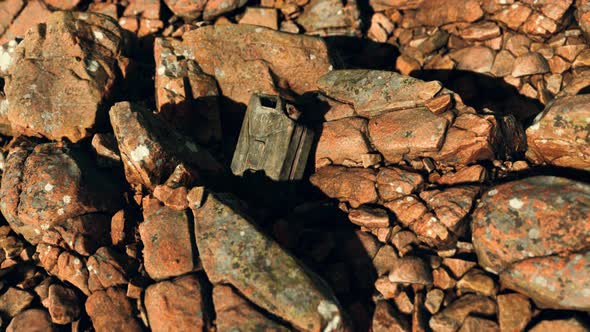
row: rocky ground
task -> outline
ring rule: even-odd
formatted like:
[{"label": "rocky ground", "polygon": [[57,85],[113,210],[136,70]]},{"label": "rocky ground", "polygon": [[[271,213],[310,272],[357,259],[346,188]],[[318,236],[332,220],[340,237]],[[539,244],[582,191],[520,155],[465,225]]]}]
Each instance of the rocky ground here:
[{"label": "rocky ground", "polygon": [[[0,157],[0,331],[444,331],[590,331],[590,318],[590,58],[590,0],[308,0],[108,0],[6,0],[0,2],[0,142],[3,148]],[[233,176],[230,165],[248,101],[254,92],[278,95],[296,106],[316,138],[303,181],[281,182]]]}]

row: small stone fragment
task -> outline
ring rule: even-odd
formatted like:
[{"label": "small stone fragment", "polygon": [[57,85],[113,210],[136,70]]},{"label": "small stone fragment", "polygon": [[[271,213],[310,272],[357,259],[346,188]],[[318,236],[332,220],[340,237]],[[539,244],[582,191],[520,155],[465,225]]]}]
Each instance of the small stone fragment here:
[{"label": "small stone fragment", "polygon": [[405,283],[426,285],[430,285],[433,281],[431,272],[428,266],[424,261],[417,257],[405,256],[407,257],[402,257],[395,261],[395,264],[389,274],[389,281],[397,283]]},{"label": "small stone fragment", "polygon": [[397,312],[393,306],[386,301],[380,301],[376,303],[375,311],[373,315],[372,326],[372,331],[377,332],[400,332],[409,330],[410,326],[406,319]]},{"label": "small stone fragment", "polygon": [[375,172],[371,169],[349,168],[337,166],[327,166],[321,168],[314,174],[310,178],[310,182],[317,187],[328,196],[343,201],[349,202],[353,208],[357,208],[363,204],[376,202],[378,198],[375,186]]},{"label": "small stone fragment", "polygon": [[268,8],[247,7],[245,13],[239,21],[240,24],[248,24],[262,26],[267,27],[271,29],[278,30],[278,14],[276,9]]},{"label": "small stone fragment", "polygon": [[373,208],[361,206],[360,208],[351,210],[348,216],[351,222],[357,225],[366,227],[371,228],[385,228],[390,226],[390,222],[389,217],[386,210],[378,208]]},{"label": "small stone fragment", "polygon": [[444,292],[439,289],[435,288],[431,290],[426,294],[426,298],[424,303],[427,310],[432,314],[436,314],[439,310],[440,309],[444,299]]},{"label": "small stone fragment", "polygon": [[569,318],[571,319],[553,320],[544,320],[540,322],[534,326],[529,330],[532,332],[545,332],[560,331],[583,332],[588,331],[588,326],[576,318]]},{"label": "small stone fragment", "polygon": [[116,288],[108,288],[107,290],[99,291],[94,293],[87,298],[85,306],[86,310],[92,322],[94,328],[97,332],[116,331],[129,331],[133,332],[142,330],[141,326],[134,316],[132,306],[129,300],[126,296],[124,290]]},{"label": "small stone fragment", "polygon": [[541,74],[546,73],[550,71],[549,65],[544,57],[538,53],[532,52],[516,58],[511,75],[514,77],[519,77],[537,74]]},{"label": "small stone fragment", "polygon": [[500,329],[502,331],[517,331],[524,330],[532,317],[532,309],[530,301],[524,296],[520,294],[515,293],[511,294],[498,295],[497,299],[498,307],[498,317]]},{"label": "small stone fragment", "polygon": [[51,317],[53,323],[62,325],[70,323],[78,319],[81,311],[81,307],[80,300],[72,289],[57,284],[53,284],[49,287],[48,296],[45,303]]},{"label": "small stone fragment", "polygon": [[463,293],[473,292],[492,297],[496,294],[497,290],[496,284],[492,278],[480,270],[473,269],[466,274],[458,281],[456,286],[459,294],[465,294]]},{"label": "small stone fragment", "polygon": [[20,313],[24,311],[32,302],[34,300],[34,296],[27,291],[12,287],[10,287],[4,293],[0,295],[0,313],[7,317],[11,318],[16,316]]},{"label": "small stone fragment", "polygon": [[325,122],[317,145],[316,154],[316,163],[324,158],[329,159],[333,164],[340,165],[352,162],[352,163],[361,164],[363,155],[371,152],[369,145],[367,134],[367,120],[360,118],[347,118],[334,121]]},{"label": "small stone fragment", "polygon": [[492,300],[481,295],[467,294],[456,300],[431,318],[429,322],[430,327],[435,331],[457,331],[461,326],[469,315],[495,315],[497,308],[496,303]]},{"label": "small stone fragment", "polygon": [[40,309],[30,309],[21,313],[12,319],[10,323],[7,327],[6,332],[34,331],[45,332],[49,332],[58,331],[57,327],[54,326],[51,322],[49,314],[45,311]]}]

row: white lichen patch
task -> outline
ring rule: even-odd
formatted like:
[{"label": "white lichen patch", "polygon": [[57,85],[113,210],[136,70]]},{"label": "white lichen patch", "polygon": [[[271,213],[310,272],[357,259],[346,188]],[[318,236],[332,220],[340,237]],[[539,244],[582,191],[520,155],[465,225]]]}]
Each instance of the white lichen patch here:
[{"label": "white lichen patch", "polygon": [[43,230],[48,230],[49,228],[49,224],[43,224],[39,227]]},{"label": "white lichen patch", "polygon": [[0,70],[3,71],[7,71],[12,63],[12,54],[11,54],[3,49],[4,48],[0,48]]},{"label": "white lichen patch", "polygon": [[403,193],[403,188],[400,186],[398,186],[395,191],[398,193]]},{"label": "white lichen patch", "polygon": [[76,264],[77,265],[81,263],[80,259],[76,258],[74,260],[74,264]]},{"label": "white lichen patch", "polygon": [[494,195],[498,194],[498,190],[497,189],[493,189],[488,192],[488,196],[496,196]]},{"label": "white lichen patch", "polygon": [[63,208],[59,208],[57,211],[58,215],[64,215],[64,213],[65,213]]},{"label": "white lichen patch", "polygon": [[514,209],[518,209],[522,208],[524,204],[520,199],[516,198],[513,198],[509,200],[509,206]]},{"label": "white lichen patch", "polygon": [[341,317],[339,313],[338,307],[333,303],[329,301],[325,300],[321,300],[317,308],[318,312],[323,319],[326,324],[324,325],[323,332],[328,332],[335,331],[341,327]]},{"label": "white lichen patch", "polygon": [[164,65],[160,65],[157,69],[157,74],[160,75],[160,76],[165,74],[165,71],[166,69]]},{"label": "white lichen patch", "polygon": [[539,239],[540,233],[539,229],[535,228],[531,228],[528,232],[528,237],[532,239],[537,239],[538,237]]},{"label": "white lichen patch", "polygon": [[50,184],[52,183],[48,183],[44,186],[44,190],[47,192],[51,192],[54,188],[54,185]]},{"label": "white lichen patch", "polygon": [[64,203],[64,204],[68,204],[71,203],[71,197],[69,195],[65,195],[62,199]]},{"label": "white lichen patch", "polygon": [[143,144],[139,144],[131,153],[131,159],[136,162],[142,161],[144,159],[149,156],[150,151],[149,150],[147,146]]},{"label": "white lichen patch", "polygon": [[100,40],[104,38],[104,34],[102,32],[98,31],[93,31],[93,34],[96,39]]},{"label": "white lichen patch", "polygon": [[92,72],[96,72],[100,67],[99,63],[96,61],[91,59],[87,61],[86,62],[86,67],[88,71]]},{"label": "white lichen patch", "polygon": [[309,57],[310,60],[315,60],[316,59],[316,55],[312,54],[310,54]]}]

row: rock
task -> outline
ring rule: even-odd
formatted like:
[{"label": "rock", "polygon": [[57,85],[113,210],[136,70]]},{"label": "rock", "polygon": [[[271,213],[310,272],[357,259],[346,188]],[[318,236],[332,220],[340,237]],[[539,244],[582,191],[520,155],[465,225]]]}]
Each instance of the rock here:
[{"label": "rock", "polygon": [[152,331],[169,331],[174,330],[178,331],[201,330],[205,328],[209,319],[203,296],[203,289],[201,282],[197,276],[188,274],[171,280],[159,282],[150,286],[146,289],[144,302],[149,321],[149,325]]},{"label": "rock", "polygon": [[389,37],[393,31],[395,27],[393,23],[387,16],[382,13],[375,13],[371,18],[371,23],[370,27],[368,31],[368,37],[375,41],[383,43],[386,42]]},{"label": "rock", "polygon": [[429,110],[422,108],[415,109],[406,109],[382,114],[370,120],[369,125],[369,134],[374,145],[383,155],[386,161],[393,163],[398,163],[407,156],[410,160],[427,152],[439,151],[444,141],[448,125],[448,121],[444,118],[433,114]]},{"label": "rock", "polygon": [[215,308],[216,318],[216,326],[219,331],[231,331],[235,329],[247,331],[259,329],[264,330],[281,332],[282,331],[288,331],[288,329],[280,324],[268,318],[259,312],[253,305],[243,298],[229,286],[217,285],[213,289],[213,300]]},{"label": "rock", "polygon": [[392,299],[399,293],[401,285],[390,281],[387,274],[376,279],[374,285],[375,289],[382,295],[384,299]]},{"label": "rock", "polygon": [[[8,15],[8,17],[12,16],[14,19],[5,21],[11,23],[5,30],[0,38],[0,45],[16,38],[23,38],[30,28],[47,20],[51,13],[44,3],[39,0],[28,0],[23,8],[22,6],[22,2],[5,2],[5,6],[15,6],[5,11]],[[15,9],[17,10],[18,16],[14,18],[13,14]]]},{"label": "rock", "polygon": [[405,256],[396,260],[392,269],[389,274],[389,281],[397,283],[404,283],[424,285],[428,285],[432,284],[432,275],[429,266],[424,261],[417,257]]},{"label": "rock", "polygon": [[503,23],[511,29],[518,30],[524,23],[530,15],[532,11],[529,7],[524,5],[520,3],[514,3],[514,4],[495,14],[492,18],[495,20]]},{"label": "rock", "polygon": [[314,174],[310,178],[311,183],[320,189],[323,193],[332,198],[347,202],[354,208],[356,208],[363,204],[376,202],[378,198],[375,186],[375,172],[371,169],[348,168],[337,166],[327,166],[321,168]]},{"label": "rock", "polygon": [[[545,306],[555,308],[575,308],[582,311],[590,303],[587,296],[576,290],[586,287],[590,280],[583,275],[590,266],[588,246],[586,239],[590,230],[582,220],[588,220],[590,213],[590,205],[587,200],[590,195],[590,188],[585,184],[562,178],[543,176],[537,176],[500,185],[487,192],[482,198],[480,205],[474,212],[472,226],[473,242],[480,264],[488,270],[499,273],[503,284],[524,293]],[[581,252],[576,255],[566,255],[568,252]]]},{"label": "rock", "polygon": [[395,251],[393,247],[389,245],[385,245],[378,249],[377,253],[373,259],[373,265],[375,269],[378,276],[381,276],[389,272],[396,267],[396,263],[398,256]]},{"label": "rock", "polygon": [[114,135],[110,134],[102,134],[98,133],[93,136],[92,141],[92,145],[93,149],[96,153],[97,157],[97,162],[105,166],[116,166],[120,165],[121,158]]},{"label": "rock", "polygon": [[532,332],[541,332],[562,331],[581,332],[588,331],[588,326],[578,319],[574,318],[570,318],[568,319],[544,320],[540,322],[534,326],[529,330]]},{"label": "rock", "polygon": [[432,314],[436,314],[440,309],[444,299],[445,295],[443,291],[439,289],[435,288],[431,290],[426,294],[426,298],[424,304],[426,309]]},{"label": "rock", "polygon": [[222,14],[235,10],[245,5],[247,1],[241,0],[233,0],[225,2],[214,0],[205,1],[201,0],[165,0],[164,2],[173,13],[187,19],[195,19],[202,15],[205,20],[211,20]]},{"label": "rock", "polygon": [[487,179],[487,172],[486,168],[480,165],[474,165],[468,167],[462,168],[456,172],[443,174],[440,178],[436,179],[436,183],[442,185],[454,185],[468,183],[480,183]]},{"label": "rock", "polygon": [[467,272],[477,265],[478,263],[458,258],[443,258],[442,264],[446,267],[452,272],[455,277],[460,278]]},{"label": "rock", "polygon": [[120,210],[113,215],[111,219],[111,242],[113,246],[121,246],[128,243],[133,242],[134,230],[135,223],[130,219],[132,218],[128,210],[122,209],[124,210]]},{"label": "rock", "polygon": [[412,194],[421,188],[424,183],[424,179],[420,174],[393,167],[384,167],[379,170],[376,179],[377,187],[379,195],[383,200],[388,201]]},{"label": "rock", "polygon": [[481,41],[491,39],[497,37],[501,35],[501,31],[497,24],[493,22],[482,22],[478,23],[470,24],[467,28],[460,30],[460,37],[467,41]]},{"label": "rock", "polygon": [[588,275],[590,271],[590,250],[582,254],[571,254],[564,257],[554,255],[546,257],[532,258],[514,263],[500,274],[500,281],[503,287],[513,289],[533,299],[539,307],[546,308],[581,310],[589,310],[590,296],[589,292],[579,291],[588,289],[590,282]]},{"label": "rock", "polygon": [[503,77],[512,74],[515,60],[515,58],[510,52],[506,50],[501,50],[496,56],[492,67],[490,73],[497,77]]},{"label": "rock", "polygon": [[114,105],[110,111],[110,118],[120,151],[127,180],[131,185],[143,185],[150,189],[159,184],[163,184],[178,168],[186,169],[187,177],[194,177],[191,165],[205,172],[216,172],[221,168],[213,157],[208,152],[186,137],[179,134],[150,112],[138,105],[127,102],[121,102]]},{"label": "rock", "polygon": [[486,296],[492,297],[496,295],[497,289],[496,285],[493,279],[482,271],[480,270],[473,269],[466,274],[458,281],[456,286],[459,294],[474,292]]},{"label": "rock", "polygon": [[435,269],[432,271],[433,279],[433,285],[438,288],[445,290],[455,287],[456,283],[456,282],[451,276],[447,270],[443,267],[438,267],[440,268]]},{"label": "rock", "polygon": [[423,25],[432,26],[441,26],[449,23],[460,22],[473,22],[482,17],[484,13],[477,0],[466,0],[454,1],[450,3],[443,0],[433,0],[423,2],[416,15],[416,20]]},{"label": "rock", "polygon": [[590,111],[586,106],[590,100],[590,96],[579,95],[558,99],[536,118],[533,124],[526,130],[527,141],[529,147],[526,154],[528,159],[535,163],[546,163],[550,165],[590,170],[590,154],[588,132],[587,128]]},{"label": "rock", "polygon": [[375,12],[379,12],[383,11],[387,9],[396,9],[400,10],[415,9],[419,8],[425,0],[372,0],[368,2]]},{"label": "rock", "polygon": [[386,228],[390,226],[390,222],[389,217],[386,210],[379,208],[373,208],[362,206],[360,208],[351,210],[348,216],[351,222],[357,225],[366,227],[371,228]]},{"label": "rock", "polygon": [[517,331],[524,330],[527,325],[530,321],[532,317],[532,309],[530,301],[526,297],[516,293],[510,294],[498,295],[497,299],[498,309],[498,319],[501,332],[502,331]]},{"label": "rock", "polygon": [[106,290],[96,292],[89,296],[85,305],[86,310],[92,322],[94,328],[97,332],[108,331],[142,331],[141,324],[134,318],[133,309],[129,300],[125,295],[125,290],[114,288],[110,288]]},{"label": "rock", "polygon": [[387,111],[410,109],[423,106],[425,101],[430,99],[440,92],[443,87],[439,81],[426,82],[393,72],[374,70],[357,70],[338,70],[332,71],[322,76],[317,83],[319,90],[326,95],[336,100],[347,103],[352,104],[357,114],[364,117],[372,117]]},{"label": "rock", "polygon": [[248,24],[267,27],[271,29],[278,30],[278,13],[276,9],[270,8],[247,7],[245,13],[239,21],[240,24]]},{"label": "rock", "polygon": [[[252,93],[262,93],[274,95],[285,93],[303,94],[304,92],[317,90],[316,81],[331,68],[326,45],[320,38],[279,32],[262,27],[239,25],[222,25],[208,26],[187,32],[183,36],[182,47],[176,51],[182,55],[186,50],[186,57],[195,61],[206,74],[214,76],[218,83],[221,93],[226,97],[237,103],[247,104]],[[280,58],[274,55],[282,52]],[[250,77],[258,77],[252,81]]]},{"label": "rock", "polygon": [[215,284],[230,284],[256,305],[289,322],[296,328],[311,330],[319,330],[329,326],[336,331],[347,330],[347,322],[338,304],[324,284],[318,277],[308,272],[291,256],[249,222],[238,207],[236,202],[230,196],[209,194],[202,207],[194,211],[196,240],[204,270],[211,281]]},{"label": "rock", "polygon": [[[5,90],[8,103],[7,116],[14,130],[30,136],[42,136],[56,140],[64,137],[75,142],[87,137],[94,128],[103,124],[106,117],[104,105],[108,100],[117,77],[117,62],[122,56],[122,50],[124,46],[123,33],[114,20],[107,16],[91,13],[57,12],[49,17],[46,24],[37,25],[29,31],[16,50],[6,83]],[[71,107],[71,100],[77,100],[76,107]]]},{"label": "rock", "polygon": [[401,315],[397,312],[393,306],[386,301],[378,301],[376,304],[372,322],[372,331],[377,332],[399,332],[408,331],[410,328],[408,321]]},{"label": "rock", "polygon": [[[19,13],[26,3],[22,0],[12,0],[6,1],[0,3],[0,37],[4,34],[6,30],[10,28],[11,24],[14,19]],[[1,42],[4,43],[5,41]]]},{"label": "rock", "polygon": [[79,4],[80,0],[44,0],[45,3],[51,7],[56,9],[65,10],[71,10],[75,9],[78,4]]},{"label": "rock", "polygon": [[575,15],[577,22],[584,33],[587,40],[590,36],[590,0],[575,0]]},{"label": "rock", "polygon": [[412,230],[418,237],[422,241],[433,246],[444,246],[453,242],[454,238],[445,225],[440,222],[416,196],[410,195],[384,204],[384,206],[394,213],[398,222]]},{"label": "rock", "polygon": [[12,287],[9,287],[4,293],[0,295],[0,313],[5,317],[14,317],[25,310],[34,300],[34,296],[27,291]]},{"label": "rock", "polygon": [[456,300],[431,318],[428,325],[435,331],[439,331],[443,332],[448,331],[457,331],[461,326],[469,315],[494,315],[497,309],[496,304],[493,300],[483,296],[471,294],[467,294]]},{"label": "rock", "polygon": [[71,323],[79,318],[81,310],[80,300],[76,294],[72,289],[57,284],[49,285],[48,296],[44,304],[47,308],[51,317],[53,323],[62,325]]},{"label": "rock", "polygon": [[6,330],[8,332],[31,331],[47,332],[58,331],[58,330],[51,322],[49,314],[45,311],[40,309],[30,309],[21,313],[12,319]]},{"label": "rock", "polygon": [[144,222],[140,224],[139,231],[144,247],[143,251],[144,263],[146,271],[151,277],[157,280],[184,274],[195,270],[198,265],[195,258],[197,254],[192,241],[191,229],[188,217],[185,211],[177,211],[164,206],[144,206]]},{"label": "rock", "polygon": [[120,206],[119,185],[113,182],[104,172],[97,170],[87,155],[78,149],[65,147],[52,143],[38,145],[32,149],[25,147],[14,147],[7,159],[0,192],[0,205],[3,214],[15,232],[22,235],[30,242],[34,244],[38,243],[43,236],[52,237],[61,245],[87,256],[104,243],[110,226],[109,215]]},{"label": "rock", "polygon": [[186,56],[187,52],[182,50],[181,42],[173,38],[157,38],[154,43],[154,57],[156,65],[155,88],[156,106],[160,115],[186,135],[193,138],[199,143],[205,144],[221,140],[221,128],[217,82],[213,76],[206,74],[196,62]]},{"label": "rock", "polygon": [[420,197],[434,213],[438,220],[450,230],[458,235],[462,235],[466,226],[463,221],[470,211],[476,198],[479,193],[479,187],[471,186],[457,187],[442,190],[435,190],[424,191],[420,193]]},{"label": "rock", "polygon": [[456,70],[470,71],[478,73],[486,73],[492,70],[495,58],[495,52],[489,48],[484,46],[471,46],[451,53],[450,56],[457,64]]},{"label": "rock", "polygon": [[316,165],[321,160],[325,158],[337,165],[357,164],[358,165],[362,163],[362,155],[371,152],[367,136],[367,120],[360,118],[346,118],[340,120],[325,122],[320,135],[316,151]]},{"label": "rock", "polygon": [[537,74],[541,74],[549,72],[550,68],[548,63],[546,59],[540,54],[536,52],[532,52],[518,57],[515,61],[513,66],[513,70],[511,75],[514,77],[519,77]]},{"label": "rock", "polygon": [[88,287],[89,272],[85,265],[85,261],[79,257],[59,247],[41,243],[42,244],[37,245],[37,252],[40,265],[49,273],[59,278],[60,280],[69,282],[86,295],[90,294]]},{"label": "rock", "polygon": [[344,3],[337,0],[312,0],[304,8],[303,12],[297,19],[297,23],[305,29],[306,33],[324,35],[347,35],[354,36],[360,32],[360,12],[358,7],[356,1],[349,1]]},{"label": "rock", "polygon": [[132,271],[137,269],[138,264],[129,257],[119,253],[108,247],[100,247],[93,256],[89,257],[86,266],[89,273],[88,284],[89,290],[92,292],[115,286],[123,286],[128,284],[128,277]]},{"label": "rock", "polygon": [[468,316],[464,321],[458,332],[499,332],[500,330],[498,324],[492,320],[481,318],[480,317]]},{"label": "rock", "polygon": [[452,105],[452,96],[449,94],[443,94],[442,96],[436,97],[425,102],[425,106],[433,113],[438,115],[443,113],[450,109]]}]

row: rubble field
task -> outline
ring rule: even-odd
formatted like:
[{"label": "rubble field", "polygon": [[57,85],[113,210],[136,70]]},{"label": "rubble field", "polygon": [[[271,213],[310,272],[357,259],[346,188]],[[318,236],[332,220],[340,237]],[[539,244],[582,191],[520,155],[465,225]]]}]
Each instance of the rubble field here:
[{"label": "rubble field", "polygon": [[590,0],[0,0],[0,331],[131,331],[488,332],[590,332]]}]

